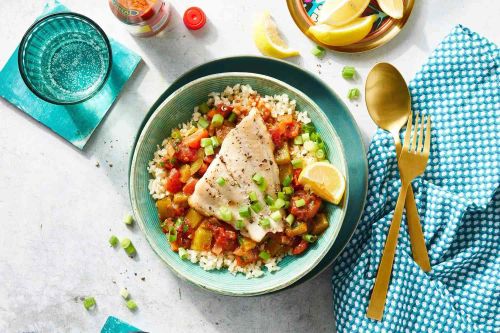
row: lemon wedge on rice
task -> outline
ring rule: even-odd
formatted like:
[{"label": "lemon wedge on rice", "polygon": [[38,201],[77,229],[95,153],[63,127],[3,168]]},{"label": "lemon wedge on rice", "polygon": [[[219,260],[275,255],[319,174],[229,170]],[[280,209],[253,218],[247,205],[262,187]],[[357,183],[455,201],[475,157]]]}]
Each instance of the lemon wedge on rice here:
[{"label": "lemon wedge on rice", "polygon": [[299,55],[298,51],[289,48],[285,41],[281,37],[276,24],[268,11],[264,11],[260,16],[255,23],[254,27],[253,36],[254,41],[257,47],[263,55],[279,58],[285,58]]},{"label": "lemon wedge on rice", "polygon": [[399,19],[403,17],[403,13],[404,9],[403,2],[402,0],[377,0],[378,3],[383,12],[395,19]]},{"label": "lemon wedge on rice", "polygon": [[343,46],[353,44],[361,40],[368,35],[372,28],[374,22],[376,21],[378,16],[374,14],[369,16],[359,18],[346,25],[339,27],[334,27],[326,24],[314,25],[309,28],[309,32],[319,41],[325,44],[333,46]]},{"label": "lemon wedge on rice", "polygon": [[320,10],[318,18],[318,24],[326,24],[334,26],[341,26],[346,24],[352,21],[360,16],[365,10],[368,6],[371,0],[326,0]]},{"label": "lemon wedge on rice", "polygon": [[337,205],[341,200],[344,194],[346,185],[345,179],[341,172],[334,166],[328,162],[316,162],[306,166],[300,174],[298,180],[300,184],[309,186],[312,191],[323,199]]}]

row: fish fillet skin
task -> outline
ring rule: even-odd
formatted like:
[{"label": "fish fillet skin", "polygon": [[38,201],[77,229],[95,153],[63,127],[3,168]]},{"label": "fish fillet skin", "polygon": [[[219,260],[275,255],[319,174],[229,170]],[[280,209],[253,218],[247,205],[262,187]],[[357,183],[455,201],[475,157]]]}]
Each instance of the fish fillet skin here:
[{"label": "fish fillet skin", "polygon": [[[264,196],[268,194],[275,198],[280,189],[279,170],[274,157],[274,144],[263,120],[256,110],[252,110],[234,129],[229,132],[222,144],[220,151],[210,165],[202,178],[197,182],[194,192],[189,198],[189,205],[206,216],[214,216],[221,220],[220,211],[222,207],[228,208],[232,213],[233,219],[228,223],[234,226],[239,218],[246,224],[241,230],[242,234],[257,242],[261,242],[268,232],[274,233],[283,231],[283,221],[275,221],[269,218],[271,211],[264,201]],[[243,206],[250,206],[249,193],[256,193],[264,209],[258,214],[252,211],[251,217],[246,219],[239,217],[239,208]],[[257,185],[253,182],[252,177],[257,173],[261,174],[268,184],[265,192],[260,191]],[[271,222],[268,228],[261,227],[258,222],[267,217]],[[222,187],[216,181],[221,176],[227,181]]]}]

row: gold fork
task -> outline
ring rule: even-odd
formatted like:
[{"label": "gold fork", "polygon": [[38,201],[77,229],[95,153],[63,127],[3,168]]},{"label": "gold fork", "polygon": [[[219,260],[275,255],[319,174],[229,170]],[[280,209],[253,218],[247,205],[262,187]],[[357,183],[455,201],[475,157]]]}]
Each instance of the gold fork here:
[{"label": "gold fork", "polygon": [[[367,317],[377,320],[382,320],[385,305],[386,297],[389,285],[401,222],[405,199],[407,192],[412,180],[424,172],[427,165],[430,150],[431,134],[431,123],[430,116],[426,119],[422,116],[420,125],[418,114],[414,126],[412,126],[412,116],[408,117],[407,127],[404,142],[398,162],[402,186],[398,198],[392,221],[389,230],[385,245],[367,310]],[[425,140],[424,137],[424,126],[425,128]]]}]

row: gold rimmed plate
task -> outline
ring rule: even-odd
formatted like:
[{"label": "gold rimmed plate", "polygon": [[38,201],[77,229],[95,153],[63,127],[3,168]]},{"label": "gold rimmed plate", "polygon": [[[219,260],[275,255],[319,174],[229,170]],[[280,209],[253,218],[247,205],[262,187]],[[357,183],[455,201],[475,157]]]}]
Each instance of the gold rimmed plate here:
[{"label": "gold rimmed plate", "polygon": [[318,14],[324,0],[287,0],[287,4],[290,12],[295,22],[301,31],[309,38],[319,45],[329,49],[341,52],[354,53],[367,51],[376,48],[385,44],[391,40],[400,32],[407,22],[411,14],[415,0],[403,0],[404,6],[403,17],[400,19],[394,19],[386,15],[380,8],[376,0],[372,0],[362,16],[378,15],[378,19],[373,25],[372,29],[368,35],[362,40],[356,43],[344,46],[332,46],[324,44],[317,40],[313,35],[308,32],[309,28],[317,22]]}]

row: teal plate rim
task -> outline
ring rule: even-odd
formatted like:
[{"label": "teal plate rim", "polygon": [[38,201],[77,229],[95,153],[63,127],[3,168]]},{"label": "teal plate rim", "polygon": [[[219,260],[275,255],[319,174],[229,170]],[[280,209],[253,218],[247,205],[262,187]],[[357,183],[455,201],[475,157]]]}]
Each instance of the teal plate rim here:
[{"label": "teal plate rim", "polygon": [[[347,166],[348,176],[350,180],[348,184],[350,195],[346,208],[345,217],[336,239],[331,248],[316,267],[292,285],[274,292],[285,290],[311,279],[318,275],[331,265],[340,254],[347,244],[355,231],[365,204],[368,181],[368,164],[366,158],[366,152],[359,129],[349,110],[336,93],[332,90],[316,75],[306,71],[295,65],[284,61],[265,57],[251,56],[237,56],[218,59],[200,65],[186,72],[173,82],[160,96],[150,109],[138,129],[131,151],[129,165],[128,180],[131,172],[133,154],[139,138],[144,127],[155,110],[175,91],[189,82],[208,75],[232,72],[242,72],[265,75],[279,80],[290,85],[303,93],[316,103],[325,113],[339,136],[348,158]],[[333,112],[328,112],[332,105],[337,103],[340,107]]]}]

